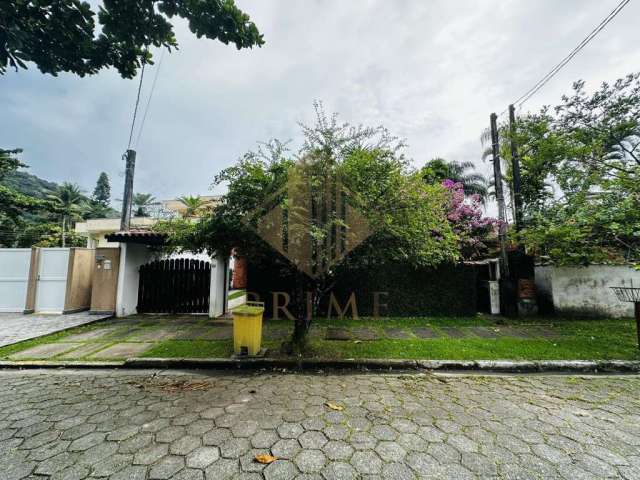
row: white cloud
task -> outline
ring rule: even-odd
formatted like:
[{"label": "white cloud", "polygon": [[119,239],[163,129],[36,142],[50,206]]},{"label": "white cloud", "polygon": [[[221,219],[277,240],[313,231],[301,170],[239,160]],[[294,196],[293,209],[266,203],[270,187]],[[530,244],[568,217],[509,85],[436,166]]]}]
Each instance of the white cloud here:
[{"label": "white cloud", "polygon": [[[480,136],[492,111],[502,111],[553,66],[587,34],[616,5],[618,1],[581,0],[499,1],[359,1],[321,0],[298,2],[283,0],[238,1],[257,23],[267,42],[263,48],[243,51],[192,36],[183,22],[176,25],[180,50],[165,57],[138,151],[136,188],[162,198],[185,194],[205,194],[214,174],[261,141],[274,137],[299,140],[298,120],[311,121],[313,99],[323,100],[326,107],[352,123],[381,124],[408,141],[408,154],[418,164],[434,156],[480,162]],[[120,157],[126,146],[137,81],[122,80],[112,71],[82,80],[69,75],[43,76],[33,67],[28,72],[8,73],[0,80],[0,144],[3,148],[21,146],[35,174],[57,181],[74,180],[90,190],[102,169],[112,176],[114,196],[120,196],[122,163]],[[595,85],[633,71],[640,63],[640,51],[634,46],[640,5],[632,3],[564,70],[526,105],[532,109],[557,100],[580,77]],[[148,94],[155,69],[147,69],[144,95]]]}]

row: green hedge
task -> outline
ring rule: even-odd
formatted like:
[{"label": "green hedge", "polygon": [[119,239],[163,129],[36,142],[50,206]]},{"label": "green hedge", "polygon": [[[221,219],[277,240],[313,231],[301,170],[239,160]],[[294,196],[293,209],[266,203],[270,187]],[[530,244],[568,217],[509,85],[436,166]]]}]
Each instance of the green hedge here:
[{"label": "green hedge", "polygon": [[[462,316],[475,315],[477,302],[476,273],[473,269],[462,265],[443,265],[436,268],[417,268],[392,262],[369,265],[345,263],[336,269],[335,282],[331,290],[340,306],[344,308],[352,292],[355,294],[359,316],[373,316],[374,292],[387,292],[387,295],[379,295],[379,305],[387,304],[387,307],[379,307],[380,316]],[[296,307],[294,299],[296,275],[286,260],[275,257],[258,265],[249,261],[247,291],[258,295],[260,301],[265,301],[265,316],[270,317],[273,311],[273,292],[287,292],[291,298],[290,311],[295,315]],[[326,316],[329,299],[328,293],[320,300],[319,315]],[[304,291],[312,290],[308,280]],[[336,316],[334,308],[331,316]],[[255,296],[248,298],[255,300]]]}]

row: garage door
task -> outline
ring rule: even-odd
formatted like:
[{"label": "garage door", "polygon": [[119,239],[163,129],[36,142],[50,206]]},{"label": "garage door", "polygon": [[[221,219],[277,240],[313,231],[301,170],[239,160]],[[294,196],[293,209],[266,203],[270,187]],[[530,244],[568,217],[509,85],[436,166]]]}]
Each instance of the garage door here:
[{"label": "garage door", "polygon": [[10,249],[0,249],[0,312],[22,312],[25,307],[28,279],[31,255],[31,249]]},{"label": "garage door", "polygon": [[36,293],[36,312],[43,313],[61,313],[64,308],[70,249],[66,248],[41,248],[39,255],[38,283]]}]

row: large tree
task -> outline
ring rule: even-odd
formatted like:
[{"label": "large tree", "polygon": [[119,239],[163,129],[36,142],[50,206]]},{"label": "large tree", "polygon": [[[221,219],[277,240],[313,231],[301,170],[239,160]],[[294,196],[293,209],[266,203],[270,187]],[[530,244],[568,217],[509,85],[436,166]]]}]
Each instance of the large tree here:
[{"label": "large tree", "polygon": [[[303,145],[296,154],[289,153],[286,143],[275,141],[262,145],[258,152],[251,152],[243,156],[237,164],[222,171],[215,179],[214,184],[228,183],[228,191],[220,204],[198,225],[186,229],[183,222],[177,222],[175,229],[164,223],[159,228],[169,232],[172,245],[188,249],[217,251],[227,255],[234,247],[239,254],[248,256],[251,262],[276,261],[281,274],[295,278],[295,289],[291,309],[295,322],[292,342],[287,344],[289,352],[303,347],[312,316],[307,315],[305,293],[311,290],[313,309],[317,309],[321,296],[327,294],[333,284],[335,268],[332,243],[337,237],[335,232],[342,228],[347,236],[357,228],[354,224],[345,224],[335,205],[326,208],[337,191],[345,192],[344,201],[363,214],[371,230],[369,238],[348,256],[350,261],[398,261],[415,265],[434,265],[459,259],[458,240],[446,218],[449,201],[448,193],[440,184],[425,184],[420,175],[410,169],[409,163],[402,155],[403,143],[381,127],[357,127],[338,122],[337,115],[325,115],[321,105],[316,104],[316,122],[312,125],[302,125]],[[276,234],[288,239],[278,251],[288,250],[286,261],[256,232],[270,223],[268,215],[273,204],[282,206],[283,216],[287,220]],[[292,258],[289,254],[294,243],[313,252],[310,258]],[[297,202],[296,191],[297,186],[308,187],[308,202]],[[304,229],[301,235],[296,235],[293,228]],[[300,218],[301,222],[291,222],[292,218]]]},{"label": "large tree", "polygon": [[473,162],[469,162],[449,161],[442,158],[436,157],[426,163],[420,172],[424,180],[429,183],[440,183],[446,180],[450,180],[456,183],[461,183],[464,187],[465,193],[469,195],[478,195],[483,203],[486,201],[488,182],[485,176],[475,171],[475,166]]},{"label": "large tree", "polygon": [[[557,263],[576,264],[603,262],[640,261],[640,74],[631,74],[610,84],[604,83],[591,94],[586,92],[584,81],[574,82],[572,95],[565,95],[555,108],[545,107],[539,113],[522,115],[516,122],[515,135],[521,160],[525,228],[521,237],[532,253],[547,255]],[[511,134],[506,124],[501,129],[501,135],[505,141],[502,151],[504,158],[510,158],[508,143]]]},{"label": "large tree", "polygon": [[0,3],[0,75],[9,68],[27,68],[27,62],[34,62],[41,72],[56,75],[61,72],[70,72],[81,76],[94,74],[106,67],[115,67],[123,78],[133,78],[143,62],[152,63],[151,47],[164,47],[170,50],[178,47],[171,21],[175,16],[187,20],[190,30],[197,36],[234,44],[239,49],[262,45],[264,41],[255,24],[230,0],[104,0],[97,6],[81,0],[5,0]]},{"label": "large tree", "polygon": [[101,172],[96,183],[92,196],[88,200],[82,216],[86,219],[104,218],[113,217],[117,214],[110,206],[111,190],[109,178],[106,172]]},{"label": "large tree", "polygon": [[152,194],[144,193],[135,193],[132,199],[132,203],[134,210],[134,215],[140,217],[149,217],[149,208],[157,203],[156,198]]},{"label": "large tree", "polygon": [[67,235],[73,221],[81,216],[83,210],[86,206],[85,198],[79,186],[73,183],[65,182],[59,186],[55,193],[49,195],[49,199],[52,212],[60,215],[61,221],[61,247],[67,246]]},{"label": "large tree", "polygon": [[96,183],[92,196],[92,200],[101,205],[105,207],[109,207],[110,200],[111,190],[109,178],[106,172],[101,172]]},{"label": "large tree", "polygon": [[185,195],[178,198],[178,201],[183,205],[185,209],[183,215],[186,218],[191,218],[199,216],[203,211],[205,204],[205,202],[203,198],[199,196]]}]

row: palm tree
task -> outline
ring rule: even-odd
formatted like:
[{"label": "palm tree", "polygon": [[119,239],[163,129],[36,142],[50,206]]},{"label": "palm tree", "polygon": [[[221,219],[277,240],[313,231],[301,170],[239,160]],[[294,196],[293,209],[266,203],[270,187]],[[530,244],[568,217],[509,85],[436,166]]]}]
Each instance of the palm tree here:
[{"label": "palm tree", "polygon": [[182,196],[177,199],[185,206],[184,218],[188,218],[195,217],[200,213],[203,208],[205,203],[203,199],[199,196]]},{"label": "palm tree", "polygon": [[488,181],[485,176],[479,173],[475,172],[475,165],[471,162],[464,162],[450,161],[440,158],[434,158],[425,164],[421,171],[422,176],[424,180],[430,183],[441,182],[447,179],[462,183],[466,194],[475,194],[479,195],[483,203],[487,196]]},{"label": "palm tree", "polygon": [[79,186],[76,184],[65,182],[52,194],[49,194],[47,197],[51,204],[53,211],[60,214],[62,218],[62,247],[66,247],[66,235],[69,221],[79,216],[86,204],[85,199]]},{"label": "palm tree", "polygon": [[137,193],[133,195],[132,202],[135,208],[135,216],[141,217],[145,217],[150,216],[147,209],[151,206],[157,203],[155,198],[153,195],[145,193]]}]

